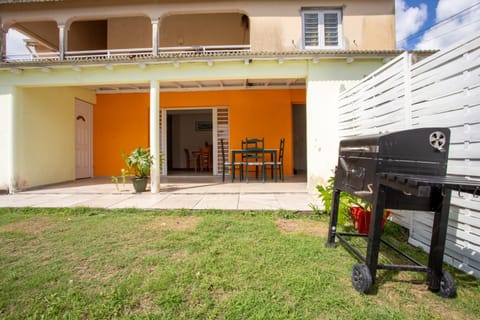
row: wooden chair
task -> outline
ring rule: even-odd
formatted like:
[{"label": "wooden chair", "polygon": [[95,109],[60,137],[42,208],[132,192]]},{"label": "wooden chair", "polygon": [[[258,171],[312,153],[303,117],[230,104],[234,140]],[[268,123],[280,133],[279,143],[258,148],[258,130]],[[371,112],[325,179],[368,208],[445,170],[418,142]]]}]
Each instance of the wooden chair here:
[{"label": "wooden chair", "polygon": [[266,161],[265,164],[267,166],[267,170],[269,167],[271,171],[271,176],[273,180],[275,174],[279,173],[278,174],[279,178],[280,177],[281,181],[284,181],[284,165],[283,167],[284,150],[285,138],[281,138],[280,141],[280,145],[278,153],[278,157],[276,165],[277,165],[277,172],[273,171],[275,170],[275,164],[274,159],[270,159],[270,161]]},{"label": "wooden chair", "polygon": [[246,138],[243,144],[244,148],[245,166],[245,177],[247,184],[249,177],[249,166],[254,166],[255,168],[256,177],[258,180],[258,169],[261,169],[262,182],[265,182],[265,165],[264,142],[264,138],[249,138],[251,139]]},{"label": "wooden chair", "polygon": [[190,153],[188,149],[186,148],[184,149],[186,160],[186,166],[187,170],[190,170],[192,166],[193,165],[195,173],[197,172],[197,167],[198,161],[197,157],[193,156],[191,159],[190,154]]},{"label": "wooden chair", "polygon": [[210,151],[211,149],[207,147],[202,147],[200,148],[199,159],[199,165],[200,171],[210,171],[211,167],[210,162],[211,164],[211,153]]},{"label": "wooden chair", "polygon": [[237,166],[239,170],[240,180],[240,182],[243,178],[243,170],[244,162],[240,161],[240,162],[235,161],[233,164],[233,168],[232,166],[232,162],[228,160],[225,150],[224,141],[225,140],[221,139],[221,144],[222,164],[222,182],[226,181],[225,180],[225,173],[227,169],[227,167],[231,167],[232,182],[233,182],[235,174],[235,170]]}]

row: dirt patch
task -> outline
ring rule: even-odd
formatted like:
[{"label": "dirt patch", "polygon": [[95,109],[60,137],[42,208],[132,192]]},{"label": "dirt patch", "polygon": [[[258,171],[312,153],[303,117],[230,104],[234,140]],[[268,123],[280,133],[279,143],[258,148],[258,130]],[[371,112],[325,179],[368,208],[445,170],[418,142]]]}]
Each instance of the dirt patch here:
[{"label": "dirt patch", "polygon": [[282,219],[278,219],[275,223],[277,227],[281,232],[288,233],[303,233],[309,235],[324,237],[327,237],[328,233],[328,226],[325,222],[317,221],[294,220]]},{"label": "dirt patch", "polygon": [[196,217],[192,216],[182,217],[162,216],[154,219],[152,222],[145,226],[145,230],[163,231],[161,230],[176,231],[190,231],[194,230],[202,219],[201,217]]},{"label": "dirt patch", "polygon": [[40,216],[36,216],[38,217],[33,217],[25,220],[14,222],[6,225],[0,226],[0,232],[20,232],[30,234],[38,235],[42,233],[42,232],[55,226],[55,224],[50,217]]}]

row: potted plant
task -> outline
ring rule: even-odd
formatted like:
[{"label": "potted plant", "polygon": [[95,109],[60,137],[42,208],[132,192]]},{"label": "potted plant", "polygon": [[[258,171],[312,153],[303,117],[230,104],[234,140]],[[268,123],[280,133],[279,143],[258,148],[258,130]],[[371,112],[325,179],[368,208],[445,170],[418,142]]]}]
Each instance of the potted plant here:
[{"label": "potted plant", "polygon": [[131,152],[128,156],[122,150],[122,157],[127,167],[128,172],[134,176],[133,180],[133,184],[135,192],[139,193],[145,191],[151,167],[153,163],[153,155],[151,155],[148,148],[138,147]]}]

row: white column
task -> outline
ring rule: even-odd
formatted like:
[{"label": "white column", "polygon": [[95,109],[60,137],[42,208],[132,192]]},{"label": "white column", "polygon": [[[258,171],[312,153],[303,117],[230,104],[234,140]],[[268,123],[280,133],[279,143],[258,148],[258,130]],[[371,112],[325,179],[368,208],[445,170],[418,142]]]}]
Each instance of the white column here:
[{"label": "white column", "polygon": [[14,102],[15,88],[10,86],[6,87],[0,87],[0,114],[3,114],[0,118],[0,153],[3,157],[0,161],[0,191],[4,186],[8,189],[9,193],[13,193],[17,186],[16,181],[16,163],[15,158],[18,141],[15,141],[17,135],[15,134],[16,128],[16,112]]},{"label": "white column", "polygon": [[61,24],[58,25],[59,31],[59,58],[60,60],[64,60],[65,54],[65,25]]},{"label": "white column", "polygon": [[158,54],[159,41],[159,37],[158,26],[159,20],[157,19],[158,20],[153,20],[151,21],[152,25],[152,54],[155,56],[159,55]]},{"label": "white column", "polygon": [[159,80],[151,80],[150,85],[150,151],[154,158],[154,163],[151,169],[151,192],[156,193],[160,192],[160,174],[161,170],[160,161],[160,134],[159,119],[160,111]]}]

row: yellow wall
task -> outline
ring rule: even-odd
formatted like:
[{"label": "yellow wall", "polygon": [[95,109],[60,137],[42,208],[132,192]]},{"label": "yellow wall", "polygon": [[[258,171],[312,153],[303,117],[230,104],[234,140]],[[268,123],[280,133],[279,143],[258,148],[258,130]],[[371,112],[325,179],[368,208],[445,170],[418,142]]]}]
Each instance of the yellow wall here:
[{"label": "yellow wall", "polygon": [[20,189],[75,179],[75,97],[92,103],[96,102],[94,92],[84,89],[72,87],[43,87],[41,88],[19,88],[16,92],[14,106],[16,115],[15,124],[15,171],[14,176],[16,187]]},{"label": "yellow wall", "polygon": [[[285,174],[292,175],[292,126],[291,107],[292,103],[305,103],[305,90],[245,90],[241,91],[230,91],[167,93],[160,93],[160,108],[229,107],[230,113],[230,134],[231,148],[241,148],[241,140],[247,137],[264,137],[266,148],[278,148],[280,138],[286,137],[285,152]],[[120,169],[124,166],[120,154],[121,150],[130,151],[136,146],[148,146],[149,97],[147,93],[137,94],[105,94],[97,96],[97,103],[94,108],[94,176],[101,176],[119,175]]]}]

